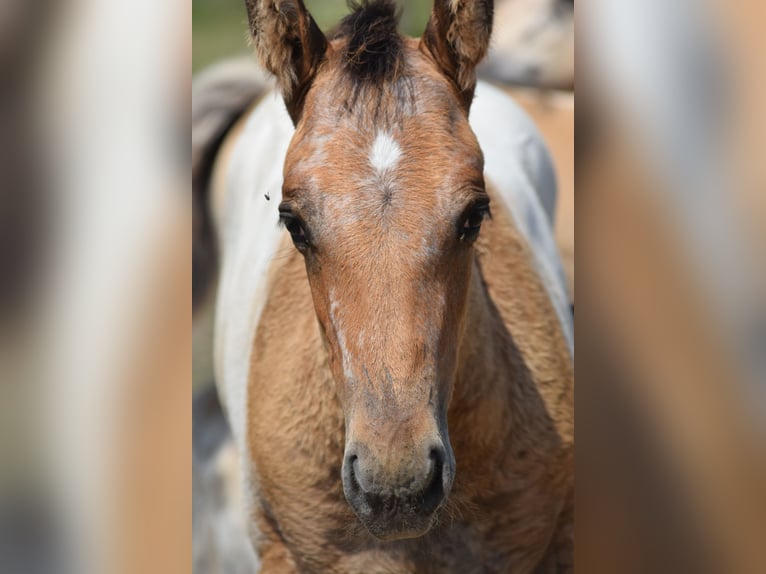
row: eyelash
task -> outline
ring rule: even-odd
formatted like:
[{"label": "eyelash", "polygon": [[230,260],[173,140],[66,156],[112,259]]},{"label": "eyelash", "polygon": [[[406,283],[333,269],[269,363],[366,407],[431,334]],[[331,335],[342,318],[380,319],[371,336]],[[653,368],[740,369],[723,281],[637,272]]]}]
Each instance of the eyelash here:
[{"label": "eyelash", "polygon": [[308,236],[305,225],[302,220],[291,212],[281,209],[279,216],[279,225],[285,228],[290,234],[294,244],[300,250],[304,249],[309,246]]},{"label": "eyelash", "polygon": [[488,203],[481,203],[470,208],[461,219],[459,226],[458,233],[460,241],[472,241],[476,239],[483,223],[486,219],[491,218],[491,211]]}]

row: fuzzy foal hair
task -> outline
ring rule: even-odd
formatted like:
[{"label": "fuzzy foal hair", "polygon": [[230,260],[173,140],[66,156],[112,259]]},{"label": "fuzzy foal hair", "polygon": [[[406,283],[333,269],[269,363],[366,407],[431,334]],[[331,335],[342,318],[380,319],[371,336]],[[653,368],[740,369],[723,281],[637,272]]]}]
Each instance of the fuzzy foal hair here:
[{"label": "fuzzy foal hair", "polygon": [[[298,123],[305,97],[319,69],[325,60],[328,47],[327,39],[307,11],[303,0],[245,0],[252,41],[262,65],[276,77],[293,122]],[[420,45],[454,84],[466,110],[470,108],[476,82],[475,67],[487,52],[492,26],[493,0],[435,0],[431,15]],[[342,21],[336,38],[346,39],[343,56],[344,70],[357,90],[372,86],[380,89],[383,83],[398,84],[398,80],[405,76],[404,40],[398,31],[399,13],[393,0],[364,0],[350,3],[353,12]]]},{"label": "fuzzy foal hair", "polygon": [[343,19],[335,37],[347,39],[343,60],[346,73],[356,82],[380,84],[387,80],[394,81],[399,77],[403,63],[403,42],[398,30],[400,14],[395,3],[391,0],[375,0],[348,3],[353,12]]}]

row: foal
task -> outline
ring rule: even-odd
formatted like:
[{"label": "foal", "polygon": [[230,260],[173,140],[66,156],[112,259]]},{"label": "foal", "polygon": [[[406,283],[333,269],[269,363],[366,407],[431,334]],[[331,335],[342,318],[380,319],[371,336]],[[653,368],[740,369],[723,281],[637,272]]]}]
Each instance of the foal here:
[{"label": "foal", "polygon": [[[476,91],[475,67],[488,49],[493,5],[489,1],[437,0],[422,40],[400,37],[393,3],[384,0],[365,4],[344,20],[335,38],[327,40],[299,0],[247,0],[252,39],[263,66],[275,75],[285,104],[266,97],[224,143],[214,175],[214,209],[222,263],[216,326],[216,374],[242,459],[254,540],[265,572],[560,572],[571,566],[573,451],[571,324],[547,220],[533,192],[520,204],[512,175],[530,167],[518,155],[529,147],[532,128],[516,133],[517,123],[482,142],[486,153],[500,152],[497,187],[484,167],[484,156],[467,117]],[[511,102],[482,86],[476,94],[485,118],[519,117]],[[278,217],[288,234],[273,234],[278,205]]]}]

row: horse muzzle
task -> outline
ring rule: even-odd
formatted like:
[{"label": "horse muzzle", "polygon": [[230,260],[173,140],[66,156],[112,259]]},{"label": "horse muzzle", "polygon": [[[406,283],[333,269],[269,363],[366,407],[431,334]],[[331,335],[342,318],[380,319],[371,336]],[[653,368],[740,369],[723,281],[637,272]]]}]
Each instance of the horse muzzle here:
[{"label": "horse muzzle", "polygon": [[437,513],[450,491],[454,476],[454,457],[449,446],[437,439],[406,457],[389,452],[385,459],[375,456],[369,448],[362,444],[353,443],[347,447],[342,470],[342,478],[345,497],[357,516],[373,536],[385,541],[419,537],[427,533],[436,521]]}]

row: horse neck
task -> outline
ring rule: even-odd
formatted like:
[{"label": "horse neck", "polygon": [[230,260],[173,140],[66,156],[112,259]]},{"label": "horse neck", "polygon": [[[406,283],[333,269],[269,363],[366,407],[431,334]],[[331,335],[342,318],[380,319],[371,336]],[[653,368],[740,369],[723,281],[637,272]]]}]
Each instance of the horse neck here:
[{"label": "horse neck", "polygon": [[[508,216],[498,208],[484,239],[480,238],[473,267],[459,349],[455,380],[448,416],[450,436],[456,455],[464,459],[463,467],[479,467],[488,460],[500,461],[510,450],[510,444],[530,446],[542,452],[573,441],[573,369],[566,338],[550,298],[534,268],[523,240]],[[488,255],[479,259],[480,251]]]},{"label": "horse neck", "polygon": [[479,264],[475,262],[469,289],[467,305],[457,364],[455,382],[449,410],[450,431],[451,435],[456,431],[470,442],[474,436],[483,443],[495,443],[502,440],[507,427],[501,421],[508,421],[511,407],[507,398],[508,386],[508,375],[511,370],[510,359],[501,337],[496,336],[503,329],[502,320],[486,288]]}]

